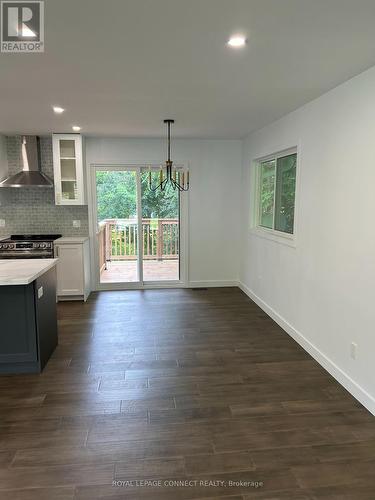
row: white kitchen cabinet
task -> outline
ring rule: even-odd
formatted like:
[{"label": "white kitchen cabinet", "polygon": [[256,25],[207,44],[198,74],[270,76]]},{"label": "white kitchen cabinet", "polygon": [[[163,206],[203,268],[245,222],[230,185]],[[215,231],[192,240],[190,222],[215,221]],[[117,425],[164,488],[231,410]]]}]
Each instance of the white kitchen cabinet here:
[{"label": "white kitchen cabinet", "polygon": [[87,237],[62,237],[54,241],[55,257],[59,259],[57,265],[57,296],[58,300],[82,300],[86,301],[90,293],[90,263],[89,240]]},{"label": "white kitchen cabinet", "polygon": [[83,155],[82,138],[80,134],[53,134],[53,157],[54,173],[55,195],[55,201],[56,205],[82,205],[86,204],[83,167]]},{"label": "white kitchen cabinet", "polygon": [[[8,164],[7,155],[7,143],[5,135],[0,135],[0,182],[9,176]],[[0,189],[0,207],[9,204],[10,200],[10,196],[9,189]],[[0,216],[0,220],[4,218]]]}]

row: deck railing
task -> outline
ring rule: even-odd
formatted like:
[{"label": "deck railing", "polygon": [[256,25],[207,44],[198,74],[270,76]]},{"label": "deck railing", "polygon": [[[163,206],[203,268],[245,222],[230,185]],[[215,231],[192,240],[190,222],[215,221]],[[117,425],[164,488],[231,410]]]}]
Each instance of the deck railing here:
[{"label": "deck railing", "polygon": [[[104,269],[107,261],[118,260],[133,260],[137,259],[138,251],[138,224],[136,219],[106,219],[99,223],[98,237],[99,243],[99,254],[100,270]],[[170,218],[159,219],[143,218],[142,224],[143,259],[156,259],[161,260],[178,258],[179,252],[179,220]]]}]

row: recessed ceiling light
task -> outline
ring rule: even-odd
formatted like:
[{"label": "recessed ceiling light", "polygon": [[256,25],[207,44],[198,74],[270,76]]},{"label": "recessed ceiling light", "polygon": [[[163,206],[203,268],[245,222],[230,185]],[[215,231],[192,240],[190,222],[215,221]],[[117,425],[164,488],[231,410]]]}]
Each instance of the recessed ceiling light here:
[{"label": "recessed ceiling light", "polygon": [[60,114],[64,112],[65,111],[64,108],[63,108],[59,106],[53,106],[53,110],[56,114]]},{"label": "recessed ceiling light", "polygon": [[76,125],[72,126],[73,131],[76,131],[77,132],[81,130],[81,127],[79,126]]},{"label": "recessed ceiling light", "polygon": [[242,35],[235,35],[228,40],[227,44],[231,47],[235,48],[239,48],[245,46],[247,41],[246,37],[245,37]]}]

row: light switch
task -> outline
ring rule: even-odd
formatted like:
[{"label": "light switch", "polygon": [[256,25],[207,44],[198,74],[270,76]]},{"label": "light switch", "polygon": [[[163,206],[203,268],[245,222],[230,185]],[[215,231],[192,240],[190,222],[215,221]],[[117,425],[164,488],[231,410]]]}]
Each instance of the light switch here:
[{"label": "light switch", "polygon": [[81,226],[81,221],[79,220],[73,220],[73,227],[78,228],[82,227]]},{"label": "light switch", "polygon": [[0,227],[5,227],[6,223],[5,224],[5,219],[0,219]]},{"label": "light switch", "polygon": [[42,298],[44,293],[43,288],[43,286],[42,286],[38,288],[38,299]]}]

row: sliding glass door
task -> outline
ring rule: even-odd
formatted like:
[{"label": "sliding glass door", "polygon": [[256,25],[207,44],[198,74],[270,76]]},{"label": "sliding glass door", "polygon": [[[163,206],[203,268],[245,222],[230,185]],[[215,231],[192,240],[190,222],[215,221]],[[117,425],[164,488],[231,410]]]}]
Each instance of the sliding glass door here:
[{"label": "sliding glass door", "polygon": [[121,285],[138,286],[145,284],[166,284],[180,281],[180,194],[171,188],[164,191],[152,192],[149,182],[160,175],[159,167],[135,168],[115,167],[95,167],[94,174],[95,208],[97,261],[99,281],[99,285],[106,288],[117,288]]},{"label": "sliding glass door", "polygon": [[138,235],[138,203],[137,172],[133,170],[123,170],[115,169],[99,170],[95,171],[96,177],[97,225],[100,283],[130,283],[139,282],[140,278],[139,268]]},{"label": "sliding glass door", "polygon": [[144,170],[141,173],[141,193],[142,215],[143,253],[143,278],[144,282],[153,282],[176,281],[180,280],[179,257],[180,223],[180,198],[179,191],[173,189],[169,184],[165,191],[158,190],[154,193],[150,188],[150,177],[151,179],[151,185],[156,185],[159,177],[159,169]]}]

